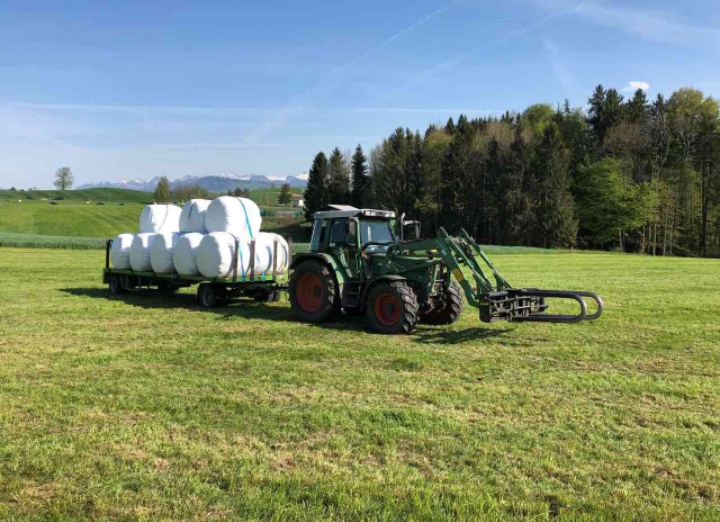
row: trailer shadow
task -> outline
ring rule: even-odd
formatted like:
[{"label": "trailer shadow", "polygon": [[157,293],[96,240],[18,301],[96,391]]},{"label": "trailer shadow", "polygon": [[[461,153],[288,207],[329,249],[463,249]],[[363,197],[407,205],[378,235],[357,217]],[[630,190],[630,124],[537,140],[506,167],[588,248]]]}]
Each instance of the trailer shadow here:
[{"label": "trailer shadow", "polygon": [[[159,309],[182,308],[199,312],[217,315],[222,319],[229,320],[238,318],[249,319],[258,319],[299,323],[289,306],[273,306],[247,299],[232,300],[228,305],[215,308],[204,308],[199,306],[196,295],[184,293],[170,294],[151,290],[128,293],[118,296],[110,296],[106,288],[65,288],[60,291],[73,296],[86,297],[108,301],[120,301],[132,306],[148,309]],[[342,315],[332,322],[312,325],[321,328],[331,330],[356,331],[370,331],[363,318]]]}]

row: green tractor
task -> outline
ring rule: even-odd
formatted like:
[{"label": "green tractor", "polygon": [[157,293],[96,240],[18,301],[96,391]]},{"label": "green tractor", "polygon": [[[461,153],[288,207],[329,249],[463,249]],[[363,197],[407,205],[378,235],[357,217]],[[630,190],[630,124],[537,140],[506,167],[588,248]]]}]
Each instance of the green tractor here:
[{"label": "green tractor", "polygon": [[[366,314],[372,329],[384,334],[409,334],[419,324],[448,325],[457,321],[463,310],[463,294],[470,305],[479,309],[480,318],[483,322],[510,321],[572,323],[597,319],[603,312],[603,301],[595,293],[513,288],[498,272],[477,243],[463,230],[459,237],[450,236],[441,228],[436,238],[419,240],[420,224],[415,221],[398,220],[393,212],[332,205],[333,210],[315,213],[309,253],[295,255],[292,261],[289,292],[292,309],[300,320],[315,323],[329,321],[342,312],[353,315]],[[550,299],[570,299],[578,305],[577,314],[547,314]],[[584,297],[596,301],[596,310],[590,314]],[[493,283],[481,267],[481,260],[492,274]],[[468,272],[475,284],[465,276]]]}]

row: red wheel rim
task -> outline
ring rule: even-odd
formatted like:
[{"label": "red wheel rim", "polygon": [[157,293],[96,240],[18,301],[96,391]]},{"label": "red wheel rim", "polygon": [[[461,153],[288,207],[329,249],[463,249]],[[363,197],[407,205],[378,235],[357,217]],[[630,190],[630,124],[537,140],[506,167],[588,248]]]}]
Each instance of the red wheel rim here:
[{"label": "red wheel rim", "polygon": [[377,297],[374,304],[375,315],[381,324],[387,326],[391,326],[395,324],[399,321],[401,314],[401,309],[399,301],[393,294],[385,293]]},{"label": "red wheel rim", "polygon": [[323,285],[319,275],[312,273],[305,273],[298,280],[296,288],[297,298],[297,302],[304,311],[309,312],[315,312],[322,306],[324,291]]}]

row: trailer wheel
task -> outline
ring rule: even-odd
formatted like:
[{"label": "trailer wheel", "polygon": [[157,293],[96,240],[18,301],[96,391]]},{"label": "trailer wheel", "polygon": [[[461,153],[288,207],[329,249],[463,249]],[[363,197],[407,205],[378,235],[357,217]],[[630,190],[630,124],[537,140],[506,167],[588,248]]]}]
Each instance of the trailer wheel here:
[{"label": "trailer wheel", "polygon": [[367,308],[368,319],[373,329],[380,333],[395,335],[412,333],[418,321],[419,304],[416,293],[406,281],[389,281],[379,283],[371,288],[368,295]]},{"label": "trailer wheel", "polygon": [[177,292],[179,289],[178,287],[173,285],[171,282],[167,281],[161,281],[158,285],[157,289],[162,293],[172,294]]},{"label": "trailer wheel", "polygon": [[112,276],[109,280],[108,285],[109,295],[115,296],[123,294],[124,290],[119,276]]},{"label": "trailer wheel", "polygon": [[289,291],[291,306],[293,311],[298,318],[304,321],[315,323],[323,322],[329,320],[339,312],[340,308],[339,294],[334,276],[326,266],[316,261],[309,260],[302,263],[294,270],[290,280]]},{"label": "trailer wheel", "polygon": [[209,309],[216,308],[220,302],[220,298],[218,290],[214,284],[204,283],[198,287],[198,302],[201,307]]},{"label": "trailer wheel", "polygon": [[267,302],[269,303],[274,302],[278,302],[280,299],[280,291],[276,290],[269,291],[265,291],[256,293],[252,298],[257,302]]},{"label": "trailer wheel", "polygon": [[451,281],[449,289],[444,293],[442,306],[435,308],[428,313],[423,315],[421,319],[423,323],[431,325],[449,325],[454,323],[458,320],[462,313],[463,307],[463,301],[460,287],[455,281]]}]

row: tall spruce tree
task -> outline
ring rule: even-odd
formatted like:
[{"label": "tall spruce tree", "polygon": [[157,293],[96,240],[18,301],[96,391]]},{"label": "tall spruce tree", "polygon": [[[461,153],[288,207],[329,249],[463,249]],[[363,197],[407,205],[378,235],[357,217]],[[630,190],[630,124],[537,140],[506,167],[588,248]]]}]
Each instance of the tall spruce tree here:
[{"label": "tall spruce tree", "polygon": [[568,151],[563,141],[562,136],[557,125],[553,122],[546,130],[536,149],[534,165],[535,181],[533,190],[536,227],[536,234],[535,238],[536,246],[551,247],[570,247],[575,245],[578,225],[574,215],[574,205],[572,196],[569,190],[570,184],[568,173]]},{"label": "tall spruce tree", "polygon": [[345,204],[349,203],[350,195],[350,175],[347,163],[345,161],[343,153],[336,147],[333,151],[329,159],[328,166],[328,176],[326,188],[328,204]]},{"label": "tall spruce tree", "polygon": [[453,137],[444,160],[442,174],[441,207],[439,224],[451,232],[456,232],[462,227],[468,225],[468,210],[466,206],[467,199],[465,197],[471,173],[470,155],[473,138],[473,132],[466,117],[462,115],[458,120]]},{"label": "tall spruce tree", "polygon": [[351,204],[357,208],[363,208],[366,204],[368,198],[367,194],[369,187],[367,159],[360,144],[358,144],[353,155],[351,168],[352,174]]},{"label": "tall spruce tree", "polygon": [[628,120],[633,123],[644,123],[649,115],[649,107],[646,92],[642,89],[637,89],[633,97],[627,102],[626,111]]},{"label": "tall spruce tree", "polygon": [[306,221],[312,220],[314,213],[321,210],[328,204],[326,190],[326,186],[328,174],[328,161],[326,156],[323,152],[319,152],[316,156],[310,169],[308,178],[308,182],[304,192],[304,200],[305,206],[304,210]]}]

